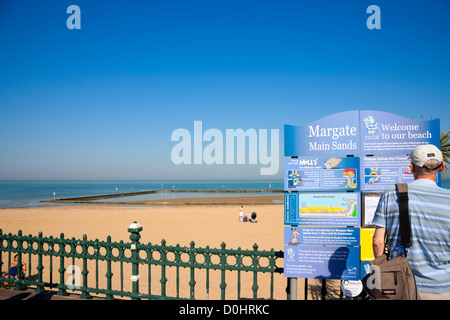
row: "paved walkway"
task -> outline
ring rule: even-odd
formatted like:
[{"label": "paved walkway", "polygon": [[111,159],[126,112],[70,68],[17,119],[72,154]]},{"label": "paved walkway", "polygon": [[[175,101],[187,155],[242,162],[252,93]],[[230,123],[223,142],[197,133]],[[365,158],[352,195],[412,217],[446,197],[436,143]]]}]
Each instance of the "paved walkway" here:
[{"label": "paved walkway", "polygon": [[60,296],[55,293],[57,292],[37,293],[31,289],[22,291],[18,290],[0,288],[0,300],[63,300],[67,301],[70,300],[83,300],[85,299],[80,299],[78,295],[72,294],[68,296]]}]

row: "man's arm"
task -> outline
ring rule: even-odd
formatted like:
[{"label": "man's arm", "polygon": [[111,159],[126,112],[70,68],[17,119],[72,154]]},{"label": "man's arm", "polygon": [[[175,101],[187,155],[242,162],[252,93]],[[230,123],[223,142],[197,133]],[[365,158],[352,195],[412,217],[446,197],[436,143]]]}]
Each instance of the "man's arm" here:
[{"label": "man's arm", "polygon": [[384,253],[385,243],[386,228],[378,227],[376,227],[375,232],[373,238],[373,249],[374,257],[376,258],[383,254]]}]

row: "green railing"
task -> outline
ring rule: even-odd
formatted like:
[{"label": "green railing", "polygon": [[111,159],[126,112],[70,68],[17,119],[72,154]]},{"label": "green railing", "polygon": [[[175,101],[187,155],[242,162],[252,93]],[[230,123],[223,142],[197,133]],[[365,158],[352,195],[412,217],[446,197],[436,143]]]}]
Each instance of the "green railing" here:
[{"label": "green railing", "polygon": [[[68,295],[69,291],[80,294],[81,299],[89,299],[94,296],[109,300],[118,298],[133,299],[227,299],[229,294],[232,299],[252,298],[274,299],[274,275],[283,272],[276,265],[276,260],[282,257],[282,252],[268,251],[260,251],[255,243],[252,250],[227,249],[224,242],[220,248],[205,248],[195,247],[195,243],[191,242],[189,247],[168,246],[163,239],[160,245],[139,243],[142,227],[134,221],[128,228],[131,242],[111,242],[109,235],[106,241],[90,240],[84,235],[82,240],[66,239],[62,233],[59,238],[38,236],[24,236],[20,230],[17,235],[0,233],[0,280],[3,285],[13,286],[17,290],[33,287],[37,293],[56,289],[58,295]],[[20,271],[14,279],[5,275],[14,259],[17,254],[17,266]],[[264,286],[269,292],[260,293],[260,277],[264,277]],[[227,289],[231,283],[235,286],[235,290]],[[202,293],[200,297],[196,297],[196,289]],[[213,272],[221,274],[212,277]],[[250,297],[247,291],[251,290]]]}]

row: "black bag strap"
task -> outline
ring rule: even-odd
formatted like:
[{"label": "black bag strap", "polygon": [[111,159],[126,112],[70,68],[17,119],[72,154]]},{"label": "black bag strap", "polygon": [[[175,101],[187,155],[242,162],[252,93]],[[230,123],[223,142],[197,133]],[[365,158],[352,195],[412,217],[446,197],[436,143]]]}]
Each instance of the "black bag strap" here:
[{"label": "black bag strap", "polygon": [[401,245],[405,247],[405,250],[412,245],[411,240],[411,231],[409,215],[408,204],[409,199],[408,194],[408,185],[405,183],[397,183],[396,185],[398,192],[398,197],[400,216],[400,225]]}]

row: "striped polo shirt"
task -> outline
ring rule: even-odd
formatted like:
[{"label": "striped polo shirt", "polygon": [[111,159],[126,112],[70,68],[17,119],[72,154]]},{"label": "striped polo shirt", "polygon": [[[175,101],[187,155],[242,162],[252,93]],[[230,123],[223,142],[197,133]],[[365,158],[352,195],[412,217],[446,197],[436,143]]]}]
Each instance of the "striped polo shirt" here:
[{"label": "striped polo shirt", "polygon": [[[411,239],[412,245],[408,250],[408,260],[415,277],[419,292],[430,293],[444,293],[450,291],[450,190],[438,187],[434,181],[427,179],[418,179],[408,184],[410,223],[411,221]],[[399,216],[397,193],[395,186],[391,186],[384,191],[378,204],[373,221],[373,225],[386,228],[388,247],[390,254],[390,258],[394,258],[404,253],[404,248],[400,245]]]}]

